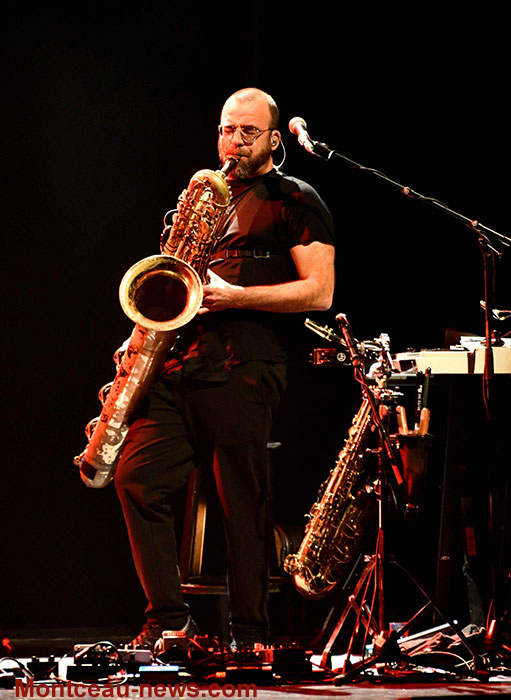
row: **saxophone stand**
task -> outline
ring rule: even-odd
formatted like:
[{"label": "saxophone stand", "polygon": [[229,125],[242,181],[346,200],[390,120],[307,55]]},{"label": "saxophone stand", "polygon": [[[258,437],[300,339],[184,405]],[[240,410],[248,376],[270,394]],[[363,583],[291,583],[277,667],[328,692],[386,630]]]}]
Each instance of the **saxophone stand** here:
[{"label": "saxophone stand", "polygon": [[[377,401],[373,392],[367,382],[357,344],[345,315],[339,313],[336,319],[341,328],[354,370],[356,379],[361,383],[364,394],[369,403],[374,423],[379,432],[377,495],[378,499],[378,524],[376,550],[374,555],[368,559],[361,576],[323,651],[321,664],[326,665],[332,647],[350,611],[354,610],[357,616],[356,621],[348,646],[343,672],[334,678],[334,684],[339,686],[351,682],[365,670],[379,663],[401,662],[406,660],[413,664],[400,649],[398,641],[401,636],[405,635],[429,608],[433,607],[436,611],[458,636],[470,654],[476,671],[481,668],[477,653],[456,624],[446,618],[416,580],[408,574],[414,583],[429,601],[406,622],[399,631],[395,630],[388,634],[385,628],[384,587],[384,511],[388,496],[396,496],[388,482],[386,466],[387,461],[399,489],[403,489],[404,481],[401,475],[396,454],[382,419],[382,409],[386,408],[382,401]],[[354,641],[359,631],[362,618],[366,629],[366,634],[372,634],[375,651],[373,655],[355,664],[351,663],[350,658]],[[382,363],[383,381],[379,382],[383,395],[385,384],[385,357]],[[371,606],[368,605],[368,592],[372,578],[374,582]],[[373,611],[374,603],[377,598],[378,620],[374,620]],[[389,562],[395,564],[402,570],[407,571],[393,559]],[[363,597],[359,605],[357,599],[361,592]]]}]

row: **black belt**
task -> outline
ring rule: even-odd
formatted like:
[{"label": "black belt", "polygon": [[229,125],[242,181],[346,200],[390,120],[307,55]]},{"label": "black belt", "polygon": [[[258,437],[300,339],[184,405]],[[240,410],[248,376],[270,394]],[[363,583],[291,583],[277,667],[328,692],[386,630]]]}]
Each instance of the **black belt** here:
[{"label": "black belt", "polygon": [[211,260],[214,260],[230,258],[241,258],[239,257],[248,258],[269,258],[272,254],[276,255],[270,251],[257,249],[247,250],[233,249],[231,250],[227,250],[214,252],[210,257]]}]

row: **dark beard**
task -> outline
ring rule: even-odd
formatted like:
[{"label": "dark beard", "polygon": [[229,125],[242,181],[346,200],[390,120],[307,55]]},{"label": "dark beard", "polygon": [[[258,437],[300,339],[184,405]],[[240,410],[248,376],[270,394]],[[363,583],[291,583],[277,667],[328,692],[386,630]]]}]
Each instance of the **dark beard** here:
[{"label": "dark beard", "polygon": [[[233,172],[234,175],[239,179],[243,180],[253,177],[257,170],[271,159],[272,151],[269,145],[269,146],[256,156],[242,157]],[[230,154],[223,152],[219,149],[219,154],[221,162],[224,164]]]}]

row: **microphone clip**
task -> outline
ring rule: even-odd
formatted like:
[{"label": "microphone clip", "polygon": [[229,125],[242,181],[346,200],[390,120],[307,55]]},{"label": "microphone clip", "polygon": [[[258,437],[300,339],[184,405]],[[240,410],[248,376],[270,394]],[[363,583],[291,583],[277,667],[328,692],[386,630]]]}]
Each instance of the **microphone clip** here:
[{"label": "microphone clip", "polygon": [[312,143],[313,147],[312,154],[324,160],[329,160],[335,151],[333,150],[325,143],[313,140]]}]

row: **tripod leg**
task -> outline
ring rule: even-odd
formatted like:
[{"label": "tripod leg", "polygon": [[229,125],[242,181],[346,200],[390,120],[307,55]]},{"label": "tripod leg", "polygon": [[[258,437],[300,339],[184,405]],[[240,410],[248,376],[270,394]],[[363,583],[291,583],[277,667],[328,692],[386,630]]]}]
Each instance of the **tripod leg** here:
[{"label": "tripod leg", "polygon": [[349,669],[344,669],[343,673],[334,678],[334,685],[342,685],[349,682],[362,671],[382,661],[397,661],[403,658],[403,654],[400,649],[398,643],[399,637],[403,635],[430,606],[431,602],[428,602],[416,613],[412,617],[403,627],[399,632],[393,631],[379,650],[372,656],[356,664]]},{"label": "tripod leg", "polygon": [[322,665],[326,665],[331,649],[337,638],[351,609],[354,609],[356,605],[356,600],[366,580],[372,573],[375,567],[375,562],[373,557],[366,565],[354,590],[350,596],[346,605],[323,651],[321,661]]}]

